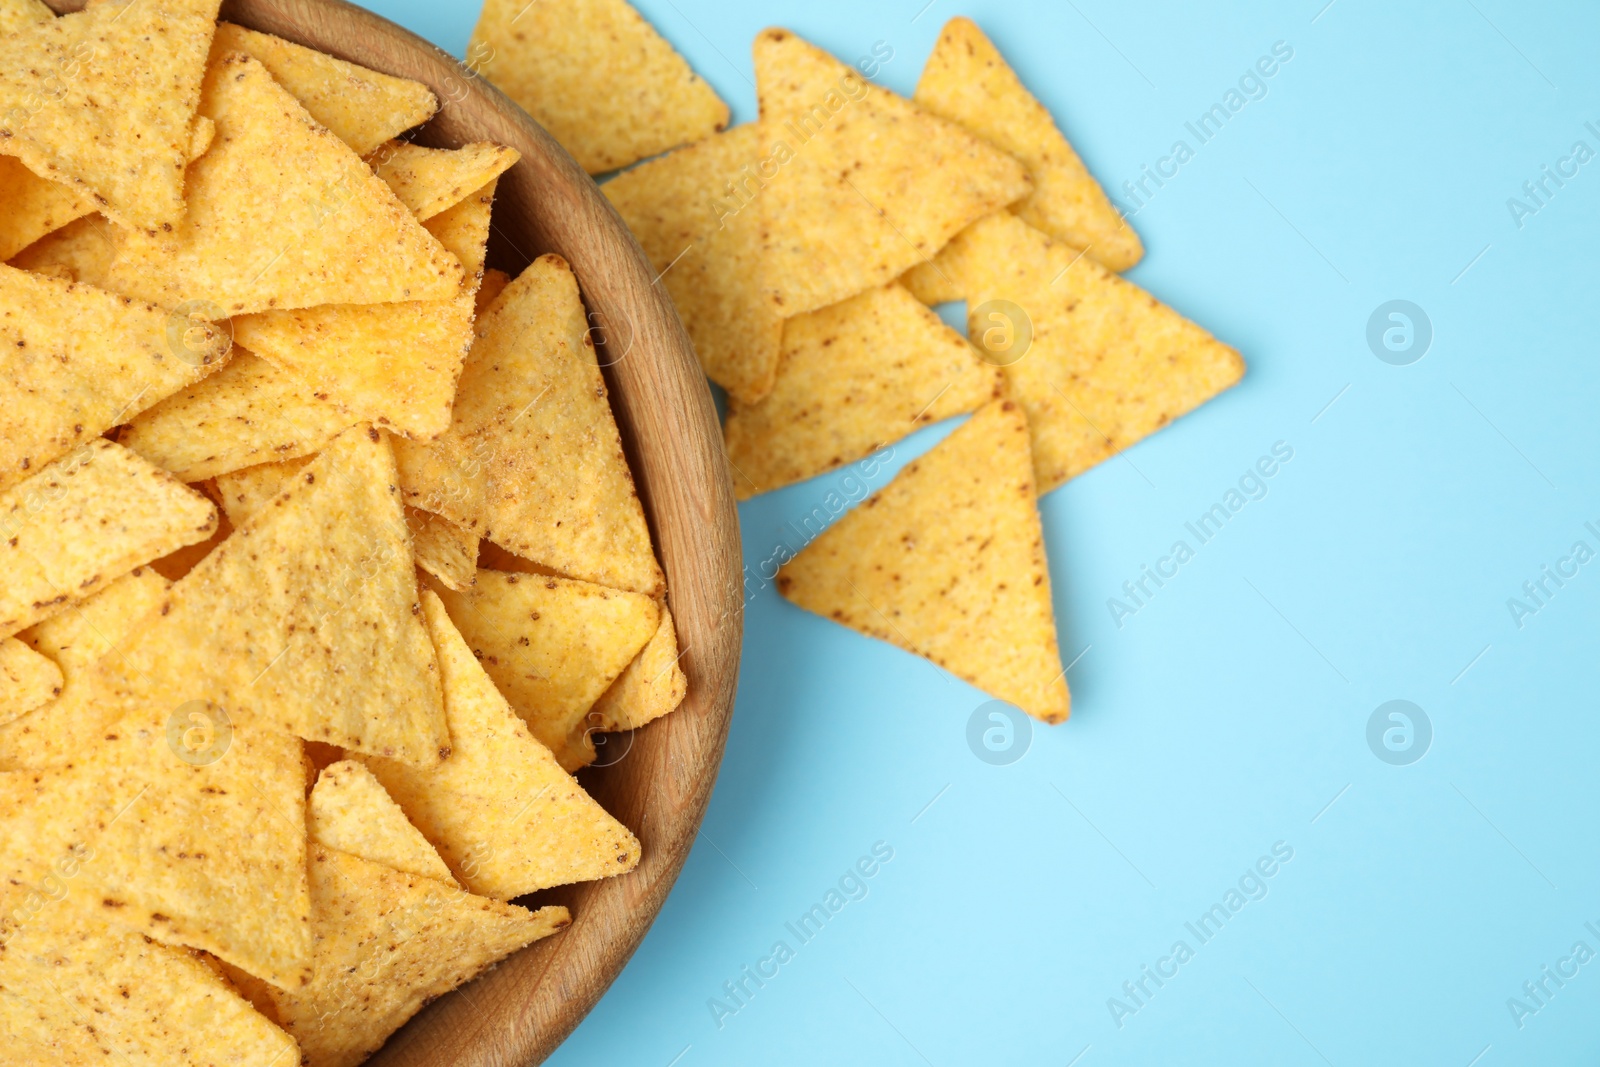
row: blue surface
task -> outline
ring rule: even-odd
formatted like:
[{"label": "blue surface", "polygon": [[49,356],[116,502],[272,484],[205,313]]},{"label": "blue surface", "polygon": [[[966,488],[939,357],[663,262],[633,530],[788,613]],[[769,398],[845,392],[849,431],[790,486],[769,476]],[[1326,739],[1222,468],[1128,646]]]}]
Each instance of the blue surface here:
[{"label": "blue surface", "polygon": [[[738,122],[755,115],[748,43],[764,24],[784,24],[850,60],[884,40],[895,50],[879,80],[908,93],[944,19],[966,12],[992,35],[1114,195],[1184,138],[1195,154],[1133,217],[1149,255],[1129,277],[1242,350],[1251,369],[1240,388],[1043,499],[1055,601],[1075,704],[1069,725],[1036,729],[1024,759],[993,767],[968,750],[968,717],[989,698],[917,659],[792,608],[753,576],[742,688],[726,760],[701,839],[663,913],[625,973],[552,1064],[734,1064],[1593,1064],[1600,1055],[1600,956],[1580,966],[1572,946],[1600,953],[1600,855],[1595,846],[1600,557],[1516,619],[1507,602],[1582,543],[1600,553],[1600,376],[1595,357],[1600,158],[1518,222],[1506,202],[1582,142],[1600,152],[1600,10],[1591,4],[1522,6],[1505,0],[1390,5],[1361,0],[1232,3],[1212,11],[1181,3],[901,3],[644,1],[640,7],[732,104]],[[744,505],[744,545],[752,576],[833,487],[837,474]],[[1424,308],[1434,335],[1424,359],[1401,367],[1378,359],[1366,343],[1369,316],[1395,298]],[[1423,709],[1433,737],[1421,761],[1394,766],[1368,745],[1368,722],[1380,705],[1400,698]],[[1281,40],[1294,57],[1204,146],[1184,129]],[[1204,546],[1184,529],[1280,441],[1294,457]],[[477,8],[382,0],[372,5],[461,54]],[[1195,556],[1118,626],[1106,603],[1183,538]],[[893,858],[844,886],[857,895],[805,943],[787,929],[879,843]],[[793,953],[763,985],[734,1001],[725,990],[785,941]],[[1204,943],[1187,927],[1242,882],[1238,909]],[[899,444],[873,485],[950,430],[945,424]]]}]

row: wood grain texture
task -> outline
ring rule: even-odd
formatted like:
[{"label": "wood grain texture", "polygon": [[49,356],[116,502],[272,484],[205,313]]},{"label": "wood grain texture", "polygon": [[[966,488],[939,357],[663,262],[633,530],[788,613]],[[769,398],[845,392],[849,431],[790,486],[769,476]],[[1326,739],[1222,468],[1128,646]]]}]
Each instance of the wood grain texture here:
[{"label": "wood grain texture", "polygon": [[[529,904],[566,903],[575,917],[569,929],[510,958],[489,974],[434,1003],[394,1037],[370,1062],[383,1067],[522,1067],[542,1061],[573,1029],[617,976],[659,911],[696,837],[722,756],[736,688],[743,615],[742,563],[732,488],[712,399],[681,323],[640,248],[597,187],[556,142],[518,107],[443,51],[370,12],[338,0],[225,0],[221,17],[383,72],[424,82],[438,94],[442,109],[417,141],[439,148],[486,140],[517,147],[523,159],[499,181],[489,264],[516,275],[539,254],[554,251],[571,262],[597,330],[613,405],[664,569],[689,686],[681,709],[632,734],[612,737],[610,765],[583,771],[579,778],[600,803],[639,835],[644,849],[640,865],[628,876],[536,894]],[[57,12],[80,9],[83,0],[48,0]]]}]

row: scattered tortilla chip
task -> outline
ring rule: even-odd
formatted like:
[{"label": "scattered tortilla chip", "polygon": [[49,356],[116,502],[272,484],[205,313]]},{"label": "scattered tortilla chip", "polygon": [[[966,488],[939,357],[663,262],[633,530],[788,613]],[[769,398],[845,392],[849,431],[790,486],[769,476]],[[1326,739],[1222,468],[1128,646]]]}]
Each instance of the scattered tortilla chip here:
[{"label": "scattered tortilla chip", "polygon": [[1034,182],[1034,192],[1013,208],[1026,222],[1078,249],[1109,270],[1121,272],[1136,264],[1144,254],[1141,242],[1088,171],[1047,110],[1026,88],[992,43],[970,19],[958,17],[947,22],[924,69],[913,98],[915,102],[940,117],[964,127],[1020,160]]},{"label": "scattered tortilla chip", "polygon": [[572,0],[559,4],[531,4],[523,0],[486,0],[466,53],[477,62],[477,70],[544,126],[590,175],[615,170],[679,145],[696,141],[726,127],[730,109],[658,32],[624,0]]},{"label": "scattered tortilla chip", "polygon": [[853,69],[786,30],[770,29],[757,36],[753,50],[762,118],[773,144],[770,158],[778,171],[762,190],[756,207],[762,218],[764,286],[775,301],[777,314],[787,317],[815,310],[889,282],[935,253],[968,224],[1026,195],[1032,187],[1021,164],[986,142],[881,87],[869,84]]},{"label": "scattered tortilla chip", "polygon": [[116,250],[118,227],[101,215],[94,214],[76,220],[45,236],[11,259],[11,265],[32,272],[104,288],[109,276],[110,265]]},{"label": "scattered tortilla chip", "polygon": [[412,534],[417,565],[430,574],[449,590],[460,591],[468,589],[476,580],[477,562],[480,540],[476,535],[444,517],[407,505],[406,510],[407,522]]},{"label": "scattered tortilla chip", "polygon": [[760,276],[762,234],[759,212],[751,201],[759,191],[759,179],[748,174],[763,161],[763,127],[749,123],[648,162],[609,181],[602,188],[642,246],[679,311],[705,373],[738,400],[755,403],[771,389],[779,358],[783,322],[763,289]]},{"label": "scattered tortilla chip", "polygon": [[245,53],[260,62],[275,80],[299,101],[310,116],[362,156],[405,131],[425,123],[438,109],[438,101],[427,85],[373,71],[279,38],[225,22],[218,24],[212,53],[213,61],[230,52]]},{"label": "scattered tortilla chip", "polygon": [[340,406],[313,395],[311,389],[295,377],[240,346],[235,348],[229,365],[208,378],[154,405],[129,424],[119,436],[120,443],[188,482],[200,481],[258,464],[310,455],[361,419]]},{"label": "scattered tortilla chip", "polygon": [[419,768],[380,758],[364,760],[425,837],[436,847],[460,882],[473,892],[505,901],[547,887],[623,874],[637,865],[640,848],[637,838],[601,808],[530,733],[480,665],[432,590],[423,590],[421,605],[438,652],[453,746],[449,756],[434,768]]},{"label": "scattered tortilla chip", "polygon": [[778,573],[778,586],[783,595],[803,608],[927,658],[982,689],[1049,723],[1066,720],[1070,704],[1058,647],[1028,440],[1028,425],[1019,406],[999,400],[983,408],[928,453],[907,465],[890,484],[839,520]]},{"label": "scattered tortilla chip", "polygon": [[387,428],[421,439],[435,438],[449,426],[455,389],[473,336],[474,291],[484,262],[496,178],[423,225],[466,270],[466,284],[448,299],[377,305],[336,305],[242,316],[234,320],[237,341],[303,382],[316,394]]},{"label": "scattered tortilla chip", "polygon": [[131,452],[101,438],[80,447],[0,495],[0,596],[0,636],[9,636],[92,594],[120,575],[187,544],[206,539],[217,526],[217,513],[210,501]]},{"label": "scattered tortilla chip", "polygon": [[482,317],[492,304],[510,283],[511,279],[506,272],[492,268],[485,270],[476,295],[475,308],[475,317]]},{"label": "scattered tortilla chip", "polygon": [[308,802],[308,832],[312,841],[400,871],[438,880],[452,886],[457,884],[435,849],[411,823],[369,770],[359,763],[343,759],[320,770]]},{"label": "scattered tortilla chip", "polygon": [[1151,434],[1240,381],[1245,369],[1239,354],[1144,291],[1008,213],[998,213],[957,238],[974,261],[975,288],[969,307],[971,337],[977,338],[994,323],[976,320],[980,308],[999,299],[1016,305],[1031,322],[1032,346],[1003,368],[1011,394],[1027,413],[1040,492],[1046,492]]},{"label": "scattered tortilla chip", "polygon": [[262,510],[251,516],[171,592],[154,624],[143,629],[119,655],[101,663],[108,701],[168,707],[201,697],[221,705],[234,717],[342,747],[423,764],[436,762],[450,747],[432,646],[418,613],[415,571],[390,449],[378,431],[361,425],[339,436]]},{"label": "scattered tortilla chip", "polygon": [[568,579],[480,571],[472,588],[464,592],[441,590],[439,595],[458,631],[510,706],[526,722],[534,737],[554,754],[563,769],[571,772],[595,760],[586,713],[658,630],[660,609],[651,597]]},{"label": "scattered tortilla chip", "polygon": [[818,475],[868,455],[930,423],[973,410],[1000,395],[999,369],[981,360],[977,351],[901,286],[892,283],[821,310],[786,320],[783,354],[774,391],[759,404],[730,403],[725,428],[727,453],[734,472],[736,496],[743,499]]},{"label": "scattered tortilla chip", "polygon": [[354,1067],[384,1043],[388,1036],[431,1000],[477,976],[500,959],[571,924],[567,908],[552,905],[534,911],[473,895],[426,877],[400,872],[332,848],[315,846],[311,849],[315,977],[304,989],[267,990],[282,1026],[298,1041],[308,1067]]},{"label": "scattered tortilla chip", "polygon": [[229,352],[227,334],[208,323],[195,327],[156,306],[132,302],[93,287],[47,277],[0,264],[0,388],[6,399],[0,406],[0,489],[16,485],[47,464],[222,366]]},{"label": "scattered tortilla chip", "polygon": [[575,578],[651,595],[660,592],[664,581],[652,551],[649,533],[621,445],[573,273],[560,256],[539,257],[504,293],[481,321],[457,391],[450,429],[427,445],[396,438],[395,449],[407,502],[445,517],[515,553]]},{"label": "scattered tortilla chip", "polygon": [[208,70],[200,110],[217,125],[217,143],[188,169],[186,185],[188,212],[168,233],[123,232],[108,285],[119,292],[171,307],[198,300],[216,317],[332,303],[375,303],[452,297],[460,291],[463,275],[460,263],[437,243],[348,147],[319,126],[259,62],[239,53],[228,53]]},{"label": "scattered tortilla chip", "polygon": [[26,643],[13,637],[0,640],[0,724],[9,723],[58,697],[64,685],[61,669],[53,660],[37,652]]},{"label": "scattered tortilla chip", "polygon": [[636,729],[674,710],[687,694],[687,679],[680,665],[682,658],[670,610],[663,606],[657,631],[633,661],[594,704],[588,717],[598,730],[611,731]]},{"label": "scattered tortilla chip", "polygon": [[154,228],[175,226],[184,215],[185,167],[219,0],[168,0],[160,4],[134,2],[99,5],[19,30],[0,40],[0,146],[40,177],[63,183],[92,196],[100,210],[126,225]]},{"label": "scattered tortilla chip", "polygon": [[54,12],[39,0],[0,0],[0,36],[4,36],[36,24],[49,21],[56,17]]},{"label": "scattered tortilla chip", "polygon": [[494,181],[521,158],[516,149],[487,142],[470,143],[458,149],[436,149],[404,142],[390,141],[368,155],[366,160],[419,221],[426,221]]}]

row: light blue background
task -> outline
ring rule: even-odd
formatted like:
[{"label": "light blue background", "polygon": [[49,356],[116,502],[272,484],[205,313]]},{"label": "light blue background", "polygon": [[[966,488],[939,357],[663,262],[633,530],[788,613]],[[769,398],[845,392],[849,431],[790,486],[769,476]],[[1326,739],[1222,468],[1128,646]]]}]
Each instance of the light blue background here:
[{"label": "light blue background", "polygon": [[[966,720],[988,698],[918,659],[797,610],[753,580],[738,715],[702,837],[659,920],[619,981],[552,1064],[859,1064],[1594,1064],[1600,1056],[1600,959],[1588,964],[1519,1029],[1506,1003],[1581,940],[1600,952],[1600,861],[1595,839],[1600,561],[1591,562],[1519,629],[1506,602],[1600,524],[1596,353],[1600,159],[1518,227],[1505,202],[1581,139],[1600,151],[1599,8],[1476,0],[1395,6],[1370,0],[1185,4],[934,2],[643,0],[641,9],[748,122],[756,113],[748,44],[762,26],[781,23],[851,61],[882,40],[895,49],[879,80],[909,94],[944,19],[965,12],[994,38],[1111,192],[1158,158],[1277,40],[1294,58],[1133,220],[1149,252],[1129,277],[1241,350],[1251,368],[1242,386],[1041,502],[1063,652],[1075,701],[1070,724],[1038,731],[1020,763],[989,767],[967,749]],[[1279,440],[1295,454],[1255,500],[1120,629],[1105,605]],[[740,510],[751,573],[839,481],[837,474],[750,502]],[[1364,341],[1368,315],[1393,297],[1416,301],[1433,321],[1432,350],[1411,367],[1380,363]],[[1417,702],[1434,724],[1431,750],[1410,767],[1380,763],[1365,742],[1368,715],[1394,697]],[[1203,947],[1185,929],[1278,841],[1295,850],[1267,887]],[[895,855],[808,945],[784,930],[879,840]],[[371,5],[461,55],[477,10],[415,0],[377,0]],[[1181,937],[1197,954],[1119,1028],[1106,1004]],[[798,952],[719,1029],[706,1003],[782,938]],[[949,431],[945,424],[899,444],[886,475]]]}]

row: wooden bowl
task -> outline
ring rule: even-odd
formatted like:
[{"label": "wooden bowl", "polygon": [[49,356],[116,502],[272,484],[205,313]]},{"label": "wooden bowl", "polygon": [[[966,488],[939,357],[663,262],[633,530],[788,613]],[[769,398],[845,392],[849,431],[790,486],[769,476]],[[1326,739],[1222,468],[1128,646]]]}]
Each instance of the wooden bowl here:
[{"label": "wooden bowl", "polygon": [[[399,1032],[368,1062],[385,1067],[521,1067],[541,1061],[574,1029],[620,972],[664,902],[696,836],[717,773],[731,717],[742,635],[742,567],[732,487],[712,399],[682,325],[641,249],[598,188],[551,136],[506,97],[442,50],[377,15],[340,0],[225,0],[221,17],[380,71],[430,85],[442,107],[417,140],[441,148],[484,140],[514,146],[523,158],[498,182],[489,263],[515,276],[538,255],[554,251],[571,263],[596,326],[613,406],[667,579],[689,693],[680,709],[640,730],[612,738],[613,752],[631,745],[617,762],[581,772],[584,787],[643,842],[642,861],[629,875],[537,894],[537,903],[565,903],[574,914],[571,927],[503,961],[495,970],[433,1004]],[[85,0],[48,0],[57,13],[80,9]]]}]

